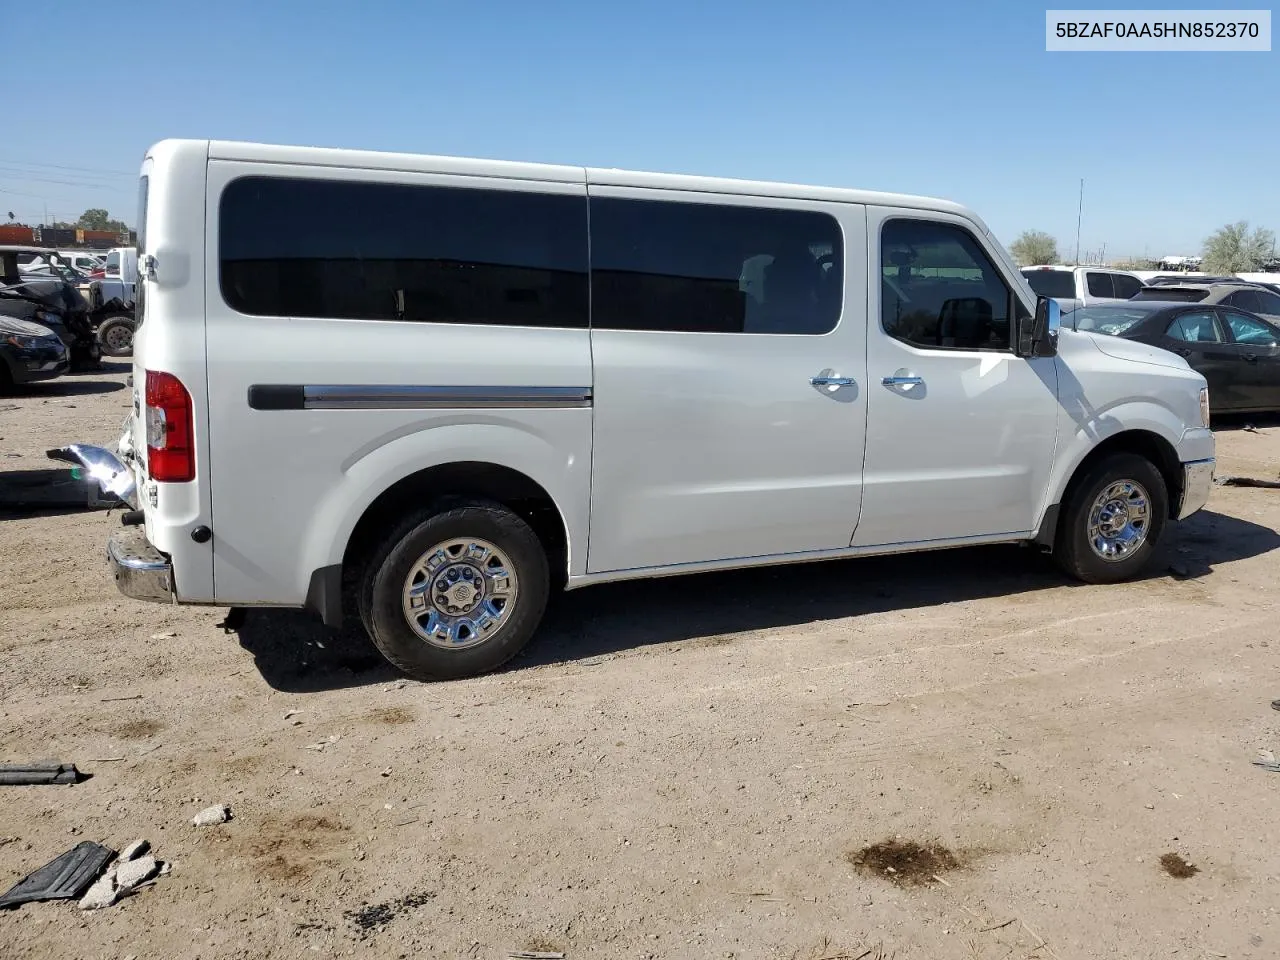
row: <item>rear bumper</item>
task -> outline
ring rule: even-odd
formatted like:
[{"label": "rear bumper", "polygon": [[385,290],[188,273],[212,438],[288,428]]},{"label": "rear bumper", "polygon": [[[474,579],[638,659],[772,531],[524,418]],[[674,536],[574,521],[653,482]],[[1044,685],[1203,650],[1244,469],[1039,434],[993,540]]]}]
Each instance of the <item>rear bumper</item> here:
[{"label": "rear bumper", "polygon": [[1206,505],[1212,489],[1216,462],[1213,458],[1182,463],[1183,472],[1182,495],[1176,519],[1184,519],[1198,511]]},{"label": "rear bumper", "polygon": [[112,534],[107,549],[109,563],[114,580],[121,593],[133,599],[170,603],[174,602],[172,562],[146,540],[141,526],[121,529]]}]

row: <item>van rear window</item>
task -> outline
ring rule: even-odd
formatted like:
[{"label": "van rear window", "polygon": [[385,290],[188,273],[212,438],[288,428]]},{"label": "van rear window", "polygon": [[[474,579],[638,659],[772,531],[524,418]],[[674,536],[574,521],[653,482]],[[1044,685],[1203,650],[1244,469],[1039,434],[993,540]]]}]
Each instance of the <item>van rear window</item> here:
[{"label": "van rear window", "polygon": [[587,200],[584,196],[518,191],[292,178],[248,177],[233,181],[222,193],[219,217],[220,286],[226,304],[243,314],[266,316],[586,328],[588,324]]},{"label": "van rear window", "polygon": [[1076,295],[1074,276],[1072,272],[1060,270],[1023,270],[1022,274],[1027,280],[1032,289],[1037,295],[1057,299],[1074,299]]}]

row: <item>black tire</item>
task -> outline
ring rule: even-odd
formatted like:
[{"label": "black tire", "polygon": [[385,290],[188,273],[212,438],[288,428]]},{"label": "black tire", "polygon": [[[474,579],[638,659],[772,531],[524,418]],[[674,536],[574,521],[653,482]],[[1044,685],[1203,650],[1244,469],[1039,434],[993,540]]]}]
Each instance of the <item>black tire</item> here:
[{"label": "black tire", "polygon": [[[1086,583],[1099,584],[1121,582],[1138,576],[1152,560],[1157,550],[1169,513],[1168,490],[1162,474],[1148,459],[1136,454],[1118,453],[1107,456],[1091,467],[1073,488],[1065,504],[1055,542],[1054,559],[1064,572]],[[1146,534],[1140,545],[1129,554],[1118,559],[1105,559],[1091,546],[1089,530],[1094,504],[1110,486],[1121,481],[1130,481],[1142,487],[1147,493]]]},{"label": "black tire", "polygon": [[[470,677],[496,669],[517,654],[530,640],[541,620],[546,607],[550,581],[548,560],[541,542],[526,522],[502,505],[488,501],[449,500],[409,518],[392,531],[372,553],[360,577],[357,596],[358,611],[373,642],[387,660],[410,677],[424,681]],[[458,650],[437,646],[415,633],[403,608],[403,590],[414,567],[433,547],[454,539],[483,539],[505,554],[516,583],[515,595],[493,635]]]},{"label": "black tire", "polygon": [[104,320],[97,329],[97,336],[103,355],[110,357],[127,357],[132,355],[133,349],[134,319],[128,316],[113,316]]}]

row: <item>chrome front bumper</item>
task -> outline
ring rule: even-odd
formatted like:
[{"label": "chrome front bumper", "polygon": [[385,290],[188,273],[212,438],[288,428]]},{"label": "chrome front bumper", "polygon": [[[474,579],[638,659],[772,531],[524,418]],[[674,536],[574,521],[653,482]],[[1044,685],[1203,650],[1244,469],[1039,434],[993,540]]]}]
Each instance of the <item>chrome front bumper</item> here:
[{"label": "chrome front bumper", "polygon": [[1214,458],[1183,463],[1183,472],[1182,495],[1176,519],[1182,520],[1203,508],[1208,500],[1212,489],[1216,462]]},{"label": "chrome front bumper", "polygon": [[114,533],[109,540],[107,552],[113,577],[121,593],[134,599],[170,603],[175,602],[171,561],[147,541],[142,526],[124,528]]}]

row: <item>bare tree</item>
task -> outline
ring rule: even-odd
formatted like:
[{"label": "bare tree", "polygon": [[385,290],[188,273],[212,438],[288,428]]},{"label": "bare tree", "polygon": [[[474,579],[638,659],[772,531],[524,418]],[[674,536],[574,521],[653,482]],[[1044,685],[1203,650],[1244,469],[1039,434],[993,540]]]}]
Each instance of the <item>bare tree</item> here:
[{"label": "bare tree", "polygon": [[1054,237],[1044,231],[1030,230],[1020,234],[1010,247],[1010,252],[1021,267],[1036,264],[1056,264],[1059,259],[1057,244]]},{"label": "bare tree", "polygon": [[1208,273],[1221,274],[1259,271],[1271,255],[1275,245],[1275,234],[1270,230],[1258,227],[1250,231],[1248,221],[1241,221],[1234,224],[1225,225],[1210,236],[1204,243],[1202,268]]}]

